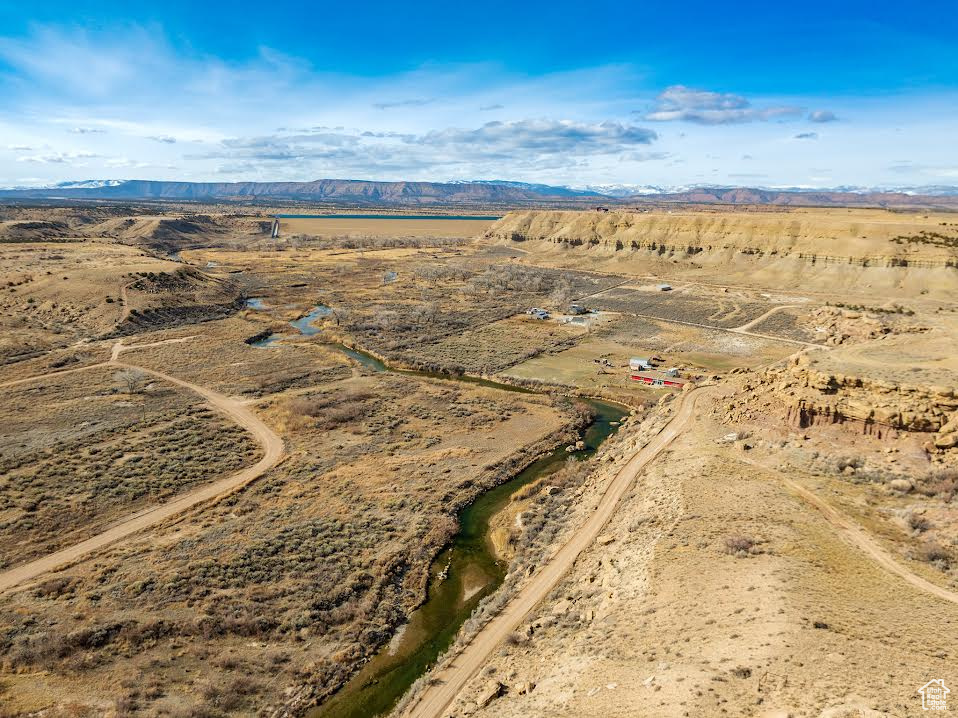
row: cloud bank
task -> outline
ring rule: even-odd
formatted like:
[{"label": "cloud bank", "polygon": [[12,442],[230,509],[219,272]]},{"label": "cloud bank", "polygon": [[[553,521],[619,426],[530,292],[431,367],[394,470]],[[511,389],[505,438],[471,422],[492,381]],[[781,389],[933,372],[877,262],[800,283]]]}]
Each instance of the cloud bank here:
[{"label": "cloud bank", "polygon": [[674,85],[666,89],[657,96],[654,109],[645,115],[646,120],[661,122],[680,121],[709,125],[716,125],[762,121],[778,118],[794,117],[801,114],[801,108],[793,106],[773,106],[761,108],[753,107],[748,99],[740,95],[695,89],[680,85]]}]

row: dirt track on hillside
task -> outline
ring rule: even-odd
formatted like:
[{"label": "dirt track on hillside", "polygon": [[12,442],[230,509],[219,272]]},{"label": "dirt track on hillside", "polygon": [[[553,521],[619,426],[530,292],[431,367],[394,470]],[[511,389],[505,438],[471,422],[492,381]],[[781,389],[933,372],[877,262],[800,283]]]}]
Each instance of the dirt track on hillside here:
[{"label": "dirt track on hillside", "polygon": [[874,539],[870,536],[850,518],[843,514],[809,490],[780,474],[783,482],[786,486],[820,511],[829,524],[835,527],[855,545],[886,570],[897,575],[916,588],[944,600],[958,604],[958,594],[935,584],[914,573],[900,563]]}]

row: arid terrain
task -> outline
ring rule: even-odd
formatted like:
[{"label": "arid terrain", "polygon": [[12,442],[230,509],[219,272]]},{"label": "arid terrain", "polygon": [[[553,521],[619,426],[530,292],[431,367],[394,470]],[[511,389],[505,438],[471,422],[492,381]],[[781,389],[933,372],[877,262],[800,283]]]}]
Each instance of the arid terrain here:
[{"label": "arid terrain", "polygon": [[[383,706],[395,716],[764,716],[917,716],[922,685],[933,679],[958,684],[958,215],[936,211],[746,207],[608,212],[522,209],[494,219],[290,218],[270,237],[275,209],[260,206],[117,202],[0,206],[0,641],[0,716],[370,716]],[[453,618],[435,608],[446,599],[458,607]],[[288,214],[323,214],[304,205]]]}]

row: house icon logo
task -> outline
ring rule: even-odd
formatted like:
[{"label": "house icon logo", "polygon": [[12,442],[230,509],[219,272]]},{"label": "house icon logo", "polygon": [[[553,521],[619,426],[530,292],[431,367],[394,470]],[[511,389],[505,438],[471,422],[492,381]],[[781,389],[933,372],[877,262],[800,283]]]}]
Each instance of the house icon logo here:
[{"label": "house icon logo", "polygon": [[922,706],[923,710],[946,710],[947,695],[950,693],[950,689],[946,687],[943,679],[935,679],[928,682],[918,690],[922,697]]}]

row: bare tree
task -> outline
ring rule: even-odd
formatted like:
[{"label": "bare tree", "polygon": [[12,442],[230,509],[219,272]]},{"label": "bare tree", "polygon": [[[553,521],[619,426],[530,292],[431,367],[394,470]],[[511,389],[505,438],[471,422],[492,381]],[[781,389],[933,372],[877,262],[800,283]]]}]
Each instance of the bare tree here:
[{"label": "bare tree", "polygon": [[417,325],[432,323],[439,316],[439,308],[436,302],[429,302],[417,306],[412,312],[412,319]]},{"label": "bare tree", "polygon": [[129,395],[142,393],[146,383],[146,375],[142,370],[130,368],[117,371],[114,375],[114,379]]},{"label": "bare tree", "polygon": [[348,325],[350,317],[350,313],[348,309],[341,307],[333,307],[330,312],[330,316],[334,319],[336,326]]},{"label": "bare tree", "polygon": [[386,329],[390,329],[397,326],[400,322],[400,318],[398,312],[394,310],[384,308],[380,308],[373,314],[373,322],[380,327]]},{"label": "bare tree", "polygon": [[575,297],[575,290],[571,283],[567,281],[564,277],[554,288],[550,296],[550,301],[555,308],[560,308],[570,303]]}]

